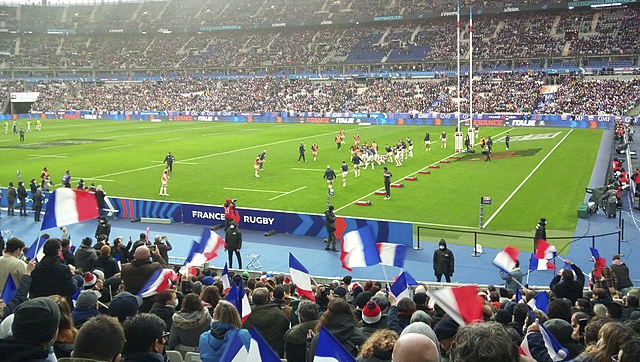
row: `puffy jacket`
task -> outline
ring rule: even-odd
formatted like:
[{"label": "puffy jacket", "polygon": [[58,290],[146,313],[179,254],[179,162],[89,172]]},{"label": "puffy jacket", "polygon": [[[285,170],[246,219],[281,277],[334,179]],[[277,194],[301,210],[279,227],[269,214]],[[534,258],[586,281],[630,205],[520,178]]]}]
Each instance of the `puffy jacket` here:
[{"label": "puffy jacket", "polygon": [[97,257],[96,253],[92,247],[90,246],[83,244],[76,250],[75,259],[76,267],[80,269],[85,272],[88,271],[92,271],[94,267]]},{"label": "puffy jacket", "polygon": [[200,335],[199,344],[199,349],[200,357],[203,362],[218,362],[220,359],[230,341],[238,335],[247,349],[249,348],[251,337],[249,333],[246,329],[239,329],[227,323],[223,323],[216,321],[211,324],[210,330],[205,332]]},{"label": "puffy jacket", "polygon": [[170,331],[167,349],[173,349],[179,345],[190,347],[198,347],[200,335],[204,332],[209,330],[211,323],[211,318],[207,310],[203,308],[202,310],[186,313],[174,313],[172,317],[172,325]]},{"label": "puffy jacket", "polygon": [[64,264],[62,260],[57,256],[45,256],[36,266],[31,275],[32,281],[30,291],[30,298],[45,297],[56,294],[63,296],[70,297],[76,292],[77,286],[75,282],[72,278],[72,274],[68,266]]}]

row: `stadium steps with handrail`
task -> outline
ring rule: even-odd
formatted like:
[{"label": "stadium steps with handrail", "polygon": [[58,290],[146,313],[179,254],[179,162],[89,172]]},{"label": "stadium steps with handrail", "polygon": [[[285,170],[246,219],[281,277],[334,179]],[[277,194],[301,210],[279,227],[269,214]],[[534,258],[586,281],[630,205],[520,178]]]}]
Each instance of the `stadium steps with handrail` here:
[{"label": "stadium steps with handrail", "polygon": [[591,32],[596,33],[597,31],[596,32],[598,22],[601,15],[601,12],[596,12],[593,17],[591,24]]},{"label": "stadium steps with handrail", "polygon": [[557,33],[557,29],[559,25],[561,20],[561,16],[559,15],[555,17],[553,24],[550,31],[550,35],[556,35]]}]

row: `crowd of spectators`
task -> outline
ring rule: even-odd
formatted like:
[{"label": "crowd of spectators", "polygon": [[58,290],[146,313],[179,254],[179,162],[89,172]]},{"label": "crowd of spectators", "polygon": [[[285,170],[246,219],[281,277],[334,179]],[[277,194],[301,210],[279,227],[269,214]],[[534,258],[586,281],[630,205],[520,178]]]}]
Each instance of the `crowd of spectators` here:
[{"label": "crowd of spectators", "polygon": [[[518,362],[525,361],[548,362],[555,360],[602,362],[633,362],[640,359],[640,290],[633,287],[627,266],[620,255],[613,255],[610,263],[595,262],[587,267],[588,274],[568,259],[563,261],[568,266],[550,280],[549,287],[532,289],[521,284],[523,274],[517,262],[510,272],[499,272],[505,285],[474,288],[474,300],[466,300],[463,307],[466,325],[455,312],[459,304],[441,300],[431,304],[432,293],[439,293],[428,284],[413,286],[409,294],[396,296],[381,281],[357,280],[348,275],[322,284],[314,282],[306,293],[297,289],[290,274],[266,272],[231,271],[228,276],[229,289],[215,268],[198,268],[173,282],[168,289],[140,296],[141,289],[158,270],[171,268],[162,253],[172,249],[166,238],[155,236],[152,249],[143,232],[139,240],[125,244],[120,236],[111,241],[103,234],[94,245],[93,237],[85,237],[74,255],[64,227],[62,240],[45,234],[42,258],[36,263],[25,258],[25,243],[16,236],[8,240],[0,264],[0,284],[10,279],[18,286],[14,297],[5,301],[0,312],[0,358],[4,361],[53,361],[57,359],[109,361],[167,361],[167,351],[175,351],[184,357],[195,352],[203,362],[218,362],[236,336],[247,349],[251,343],[250,328],[260,333],[265,342],[280,358],[290,362],[312,362],[317,351],[326,353],[327,346],[319,347],[320,333],[330,333],[345,351],[360,362],[470,362],[487,361]],[[547,332],[557,340],[565,357],[551,358],[548,339]],[[243,304],[231,296],[239,288],[244,289],[249,305]],[[116,255],[122,263],[121,271],[107,267],[116,264]],[[585,288],[585,276],[589,277],[589,289]]]},{"label": "crowd of spectators", "polygon": [[[457,79],[453,77],[433,80],[405,80],[380,78],[361,84],[346,80],[321,81],[291,80],[281,77],[247,77],[226,81],[184,77],[158,82],[153,81],[98,84],[92,82],[74,83],[55,82],[37,84],[34,89],[40,92],[40,98],[33,106],[33,111],[63,110],[120,111],[149,110],[154,111],[253,111],[298,113],[303,112],[379,112],[410,113],[431,112],[452,113],[458,110]],[[611,114],[620,116],[640,102],[640,79],[621,80],[593,77],[562,76],[555,79],[558,90],[550,99],[539,94],[548,76],[543,72],[524,73],[488,73],[476,76],[474,82],[474,112],[483,113],[509,112],[533,113]],[[460,109],[469,110],[469,91],[468,78],[462,77]],[[6,90],[15,89],[20,83],[3,83]]]},{"label": "crowd of spectators", "polygon": [[[48,67],[69,69],[84,68],[135,69],[144,68],[159,69],[185,67],[218,67],[305,66],[323,64],[366,63],[398,63],[451,61],[457,57],[456,25],[454,16],[413,23],[381,23],[348,27],[283,29],[276,27],[266,31],[242,30],[196,33],[183,33],[179,31],[126,33],[62,34],[3,34],[0,40],[4,50],[1,66],[13,68]],[[474,59],[489,60],[520,58],[557,57],[575,55],[630,55],[639,52],[640,41],[636,31],[640,23],[639,9],[621,10],[592,10],[575,14],[548,12],[480,16],[474,24]],[[146,29],[147,24],[156,24],[159,29],[169,14],[184,9],[177,5],[166,6],[162,1],[140,5],[135,13],[147,19],[140,29]],[[468,21],[463,20],[461,27],[461,57],[469,59],[469,36]],[[588,32],[579,32],[576,38],[565,38],[564,32],[573,29],[566,24],[589,24],[577,27]],[[228,7],[255,8],[255,1],[233,3]],[[217,8],[218,17],[227,12]],[[92,17],[91,13],[78,16]],[[571,16],[578,17],[578,23]]]}]

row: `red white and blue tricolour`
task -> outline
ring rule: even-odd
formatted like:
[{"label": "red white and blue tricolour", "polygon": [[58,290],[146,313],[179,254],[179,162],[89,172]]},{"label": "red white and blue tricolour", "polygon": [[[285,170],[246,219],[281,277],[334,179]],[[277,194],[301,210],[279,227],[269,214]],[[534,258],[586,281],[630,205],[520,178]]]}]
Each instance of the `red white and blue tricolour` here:
[{"label": "red white and blue tricolour", "polygon": [[405,267],[404,266],[404,261],[406,254],[407,248],[405,245],[390,243],[380,242],[382,243],[377,243],[377,245],[381,261],[380,264],[394,266],[401,268]]},{"label": "red white and blue tricolour", "polygon": [[515,266],[519,256],[519,250],[512,246],[508,246],[502,251],[497,254],[493,261],[493,264],[504,271],[508,273],[512,271]]},{"label": "red white and blue tricolour", "polygon": [[51,193],[47,203],[43,220],[41,230],[78,223],[87,220],[97,218],[99,215],[97,202],[94,194],[81,190],[65,188],[59,188]]},{"label": "red white and blue tricolour", "polygon": [[351,271],[353,267],[365,267],[379,264],[381,261],[372,231],[370,226],[366,226],[357,230],[346,233],[343,237],[342,244],[342,249],[340,259],[342,263],[342,267],[350,271]]},{"label": "red white and blue tricolour", "polygon": [[312,301],[315,301],[315,297],[312,291],[311,286],[311,282],[308,270],[289,252],[289,264],[291,277],[292,281],[296,286],[296,288],[300,296],[303,296]]},{"label": "red white and blue tricolour", "polygon": [[145,284],[141,289],[138,294],[140,297],[145,298],[155,295],[172,287],[172,282],[178,280],[178,276],[173,270],[169,269],[158,269],[153,273]]}]

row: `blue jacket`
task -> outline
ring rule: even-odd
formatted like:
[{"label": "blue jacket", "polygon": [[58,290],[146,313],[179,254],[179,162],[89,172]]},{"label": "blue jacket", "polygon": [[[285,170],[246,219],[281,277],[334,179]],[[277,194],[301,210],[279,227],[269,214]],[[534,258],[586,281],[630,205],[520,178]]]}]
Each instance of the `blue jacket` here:
[{"label": "blue jacket", "polygon": [[211,325],[211,329],[201,334],[199,341],[199,349],[200,357],[203,362],[218,362],[224,353],[226,347],[235,335],[239,335],[246,349],[248,350],[251,338],[250,333],[245,329],[239,329],[227,323],[222,323],[215,320]]}]

